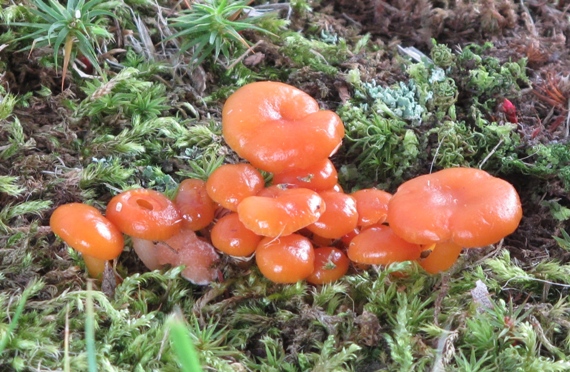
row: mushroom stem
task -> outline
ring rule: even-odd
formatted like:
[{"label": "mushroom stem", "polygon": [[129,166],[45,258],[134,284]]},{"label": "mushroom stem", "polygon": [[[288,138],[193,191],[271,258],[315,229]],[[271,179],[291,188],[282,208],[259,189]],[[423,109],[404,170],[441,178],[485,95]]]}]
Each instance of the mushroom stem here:
[{"label": "mushroom stem", "polygon": [[424,270],[431,274],[435,274],[448,269],[456,262],[463,248],[463,247],[452,242],[436,243],[428,257],[420,261],[420,264]]},{"label": "mushroom stem", "polygon": [[89,276],[95,279],[101,279],[103,272],[105,268],[105,262],[108,261],[83,254],[82,254]]},{"label": "mushroom stem", "polygon": [[163,265],[158,262],[158,258],[155,245],[153,241],[144,239],[131,237],[134,249],[137,255],[148,269],[152,271],[154,270],[161,269]]}]

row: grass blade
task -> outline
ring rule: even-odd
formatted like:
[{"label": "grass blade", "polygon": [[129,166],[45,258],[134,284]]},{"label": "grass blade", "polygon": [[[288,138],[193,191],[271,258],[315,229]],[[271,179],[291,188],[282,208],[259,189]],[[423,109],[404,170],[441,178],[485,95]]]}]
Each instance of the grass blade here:
[{"label": "grass blade", "polygon": [[182,367],[182,372],[202,372],[202,370],[198,355],[184,322],[177,316],[173,316],[167,323],[170,339],[175,353]]},{"label": "grass blade", "polygon": [[97,372],[96,351],[95,345],[94,324],[94,311],[93,307],[92,286],[92,282],[88,280],[87,284],[86,307],[85,335],[86,348],[87,352],[88,366],[88,372]]}]

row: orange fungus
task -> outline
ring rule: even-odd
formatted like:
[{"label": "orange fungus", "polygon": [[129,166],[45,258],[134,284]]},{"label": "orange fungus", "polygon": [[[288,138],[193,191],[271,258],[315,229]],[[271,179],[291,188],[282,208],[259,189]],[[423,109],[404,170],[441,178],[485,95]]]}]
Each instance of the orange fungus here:
[{"label": "orange fungus", "polygon": [[274,238],[264,238],[257,247],[256,254],[256,261],[259,269],[264,276],[270,280],[277,283],[295,283],[308,277],[314,271],[314,261],[315,257],[313,247],[309,239],[297,234],[291,234],[291,235]]},{"label": "orange fungus", "polygon": [[245,199],[238,205],[238,213],[240,221],[250,230],[259,235],[273,237],[288,235],[317,221],[321,215],[325,210],[325,205],[322,198],[315,192],[308,189],[300,188],[280,190],[277,188],[272,188],[275,197],[257,196],[252,196]]},{"label": "orange fungus", "polygon": [[295,169],[280,173],[275,174],[273,178],[273,184],[284,184],[299,187],[306,188],[317,191],[323,191],[335,187],[338,180],[338,174],[332,162],[328,159],[324,159],[305,169]]},{"label": "orange fungus", "polygon": [[239,203],[246,197],[255,195],[264,188],[264,180],[260,172],[250,164],[244,163],[226,164],[219,167],[211,174],[206,183],[208,195],[216,202],[225,208],[235,212]]},{"label": "orange fungus", "polygon": [[165,240],[178,233],[181,227],[182,218],[174,203],[164,195],[156,191],[147,189],[139,188],[141,189],[134,189],[123,192],[113,197],[107,206],[107,218],[112,222],[124,233],[133,237],[151,240]]},{"label": "orange fungus", "polygon": [[481,170],[468,168],[451,168],[409,180],[401,185],[390,201],[388,211],[388,222],[397,235],[410,242],[418,244],[429,244],[449,241],[466,248],[483,246],[495,243],[516,230],[522,217],[522,209],[518,194],[512,185]]},{"label": "orange fungus", "polygon": [[388,265],[392,263],[419,259],[421,252],[421,247],[416,244],[410,243],[397,236],[390,227],[383,225],[373,225],[362,231],[351,240],[348,250],[348,256],[351,261],[365,264],[384,265]]},{"label": "orange fungus", "polygon": [[183,219],[183,226],[196,231],[208,226],[214,219],[216,204],[208,195],[206,189],[206,183],[198,179],[185,179],[180,184],[176,195],[174,199],[174,203],[180,212]]},{"label": "orange fungus", "polygon": [[230,96],[223,107],[222,117],[223,135],[228,145],[242,157],[258,168],[269,172],[278,173],[293,169],[303,169],[327,158],[339,148],[344,134],[344,126],[338,115],[330,110],[320,110],[315,99],[299,89],[283,83],[266,81],[247,84],[239,89]]},{"label": "orange fungus", "polygon": [[392,196],[390,193],[374,188],[360,189],[350,195],[355,199],[359,218],[358,222],[358,226],[367,226],[378,223],[383,223],[386,221],[388,212],[388,203]]},{"label": "orange fungus", "polygon": [[332,282],[339,279],[347,273],[349,266],[349,260],[344,252],[337,248],[333,247],[321,247],[314,250],[315,255],[314,266],[314,270],[310,276],[305,279],[310,283],[315,284],[324,284]]},{"label": "orange fungus", "polygon": [[236,256],[249,256],[254,252],[262,237],[247,229],[239,219],[238,213],[231,213],[219,219],[212,229],[211,236],[212,244],[219,250],[229,255]]},{"label": "orange fungus", "polygon": [[317,222],[307,226],[308,230],[322,237],[334,239],[340,238],[356,228],[358,220],[358,216],[355,199],[351,196],[340,192],[329,191],[319,193],[326,205],[326,209]]},{"label": "orange fungus", "polygon": [[426,271],[431,274],[435,274],[447,270],[452,267],[457,260],[462,250],[462,247],[452,242],[443,242],[445,243],[432,244],[431,251],[427,257],[419,261],[420,265]]},{"label": "orange fungus", "polygon": [[101,273],[104,266],[104,261],[116,259],[121,253],[124,246],[123,235],[114,225],[95,208],[86,204],[76,203],[72,203],[62,205],[55,209],[50,218],[50,224],[52,231],[68,244],[69,246],[78,251],[87,259],[86,262],[89,273],[92,277],[98,277]]}]

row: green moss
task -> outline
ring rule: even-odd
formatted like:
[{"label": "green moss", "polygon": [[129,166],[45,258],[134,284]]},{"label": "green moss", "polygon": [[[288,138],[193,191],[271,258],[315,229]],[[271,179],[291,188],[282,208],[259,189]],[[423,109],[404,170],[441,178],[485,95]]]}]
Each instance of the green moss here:
[{"label": "green moss", "polygon": [[297,33],[287,33],[284,38],[284,45],[280,48],[280,52],[289,57],[298,66],[308,66],[317,71],[333,76],[338,73],[338,69],[337,65],[348,57],[348,47],[344,39],[338,39],[338,44],[333,44],[318,40],[310,40]]}]

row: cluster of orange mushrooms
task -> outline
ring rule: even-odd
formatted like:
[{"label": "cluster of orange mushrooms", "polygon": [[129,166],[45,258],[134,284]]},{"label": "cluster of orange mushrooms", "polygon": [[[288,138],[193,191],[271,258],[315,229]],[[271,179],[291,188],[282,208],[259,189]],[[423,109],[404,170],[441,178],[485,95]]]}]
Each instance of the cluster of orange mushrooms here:
[{"label": "cluster of orange mushrooms", "polygon": [[[108,203],[105,216],[93,207],[79,203],[64,204],[55,210],[50,219],[52,230],[68,244],[83,254],[89,274],[94,277],[100,276],[107,261],[117,258],[124,249],[123,234],[130,235],[135,252],[150,270],[171,266],[185,265],[182,276],[196,284],[207,284],[219,276],[219,253],[246,259],[254,256],[259,269],[264,276],[277,283],[293,283],[303,279],[316,285],[331,282],[343,276],[349,268],[351,261],[359,264],[386,265],[396,262],[415,260],[429,273],[443,272],[454,264],[463,248],[480,247],[496,243],[516,229],[522,217],[522,209],[518,194],[512,185],[481,170],[468,168],[452,168],[415,178],[402,184],[394,195],[374,188],[363,189],[347,195],[338,184],[337,172],[330,158],[340,146],[345,133],[342,121],[334,112],[320,109],[314,99],[297,88],[278,82],[257,82],[242,87],[228,98],[222,113],[223,136],[228,145],[247,162],[223,165],[214,171],[207,180],[187,179],[182,181],[173,200],[154,190],[134,189],[118,194]],[[267,186],[260,170],[270,173],[273,180]]]}]

